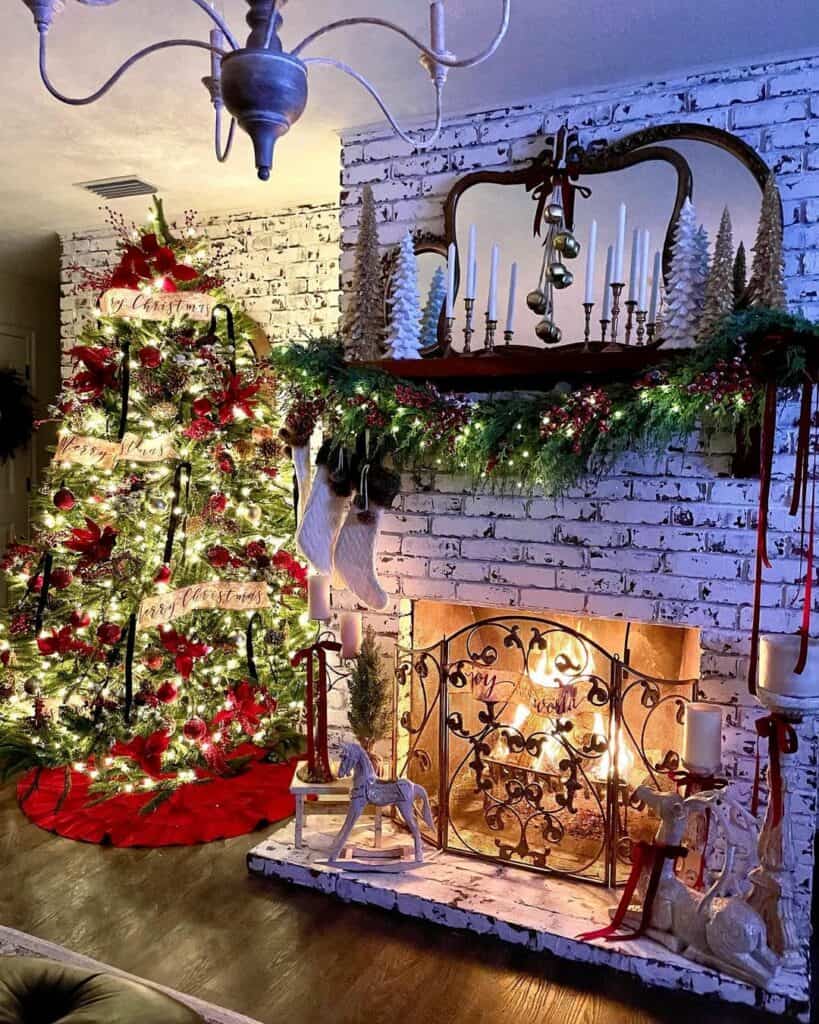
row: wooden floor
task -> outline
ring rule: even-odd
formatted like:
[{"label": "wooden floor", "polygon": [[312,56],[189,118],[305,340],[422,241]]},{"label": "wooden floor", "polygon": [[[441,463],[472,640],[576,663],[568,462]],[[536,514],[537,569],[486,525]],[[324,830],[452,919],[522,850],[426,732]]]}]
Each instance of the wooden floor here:
[{"label": "wooden floor", "polygon": [[503,945],[363,908],[345,905],[316,893],[249,879],[244,858],[259,836],[194,848],[124,852],[57,839],[29,824],[16,807],[12,786],[0,790],[0,922],[271,1024],[438,1024],[517,1022],[524,1024],[640,1024],[693,1021],[697,1024],[734,1024],[765,1019],[748,1010],[645,989],[614,973],[562,963]]}]

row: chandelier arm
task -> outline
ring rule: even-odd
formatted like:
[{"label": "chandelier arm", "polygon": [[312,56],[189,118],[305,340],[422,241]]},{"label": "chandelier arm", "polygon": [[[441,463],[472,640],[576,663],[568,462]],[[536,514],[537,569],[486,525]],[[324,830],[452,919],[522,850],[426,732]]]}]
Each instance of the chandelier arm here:
[{"label": "chandelier arm", "polygon": [[303,64],[308,65],[317,65],[330,66],[340,70],[351,77],[364,87],[376,102],[387,119],[395,134],[408,144],[417,149],[427,149],[436,143],[441,131],[443,118],[442,89],[442,83],[435,83],[436,103],[436,112],[435,125],[431,135],[424,139],[413,138],[410,134],[403,130],[375,87],[362,75],[343,62],[334,58],[314,57],[304,59]]},{"label": "chandelier arm", "polygon": [[224,163],[228,160],[233,146],[236,123],[236,119],[232,117],[228,131],[228,135],[224,150],[222,150],[222,104],[216,106],[215,115],[215,152],[218,162]]},{"label": "chandelier arm", "polygon": [[276,18],[280,5],[279,0],[274,0],[267,27],[264,43],[264,49],[269,49],[276,26]]},{"label": "chandelier arm", "polygon": [[224,34],[232,50],[240,49],[240,45],[228,26],[224,17],[206,0],[192,0],[198,7],[214,21],[217,26]]},{"label": "chandelier arm", "polygon": [[356,17],[338,20],[316,30],[299,43],[292,52],[294,56],[299,56],[303,49],[312,44],[318,38],[332,30],[365,24],[385,28],[400,35],[412,44],[429,59],[446,68],[467,68],[476,66],[493,56],[503,40],[509,27],[511,11],[511,0],[503,0],[502,18],[500,28],[491,43],[477,55],[467,58],[461,58],[443,53],[437,53],[418,40],[407,30],[385,19],[370,17]]},{"label": "chandelier arm", "polygon": [[178,39],[167,40],[153,44],[135,53],[124,62],[98,90],[86,97],[69,97],[59,91],[51,82],[46,69],[47,45],[47,32],[40,31],[39,66],[41,79],[48,92],[58,100],[68,105],[77,106],[89,105],[103,97],[133,65],[150,54],[166,48],[188,46],[213,51],[213,47],[208,43],[196,40]]}]

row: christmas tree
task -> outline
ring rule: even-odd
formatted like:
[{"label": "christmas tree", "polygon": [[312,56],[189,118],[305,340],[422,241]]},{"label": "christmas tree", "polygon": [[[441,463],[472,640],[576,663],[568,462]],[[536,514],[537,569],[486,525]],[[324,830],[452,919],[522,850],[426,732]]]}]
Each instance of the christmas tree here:
[{"label": "christmas tree", "polygon": [[733,287],[734,309],[737,310],[741,309],[744,301],[747,284],[747,267],[746,252],[743,241],[740,241],[735,255],[733,270]]},{"label": "christmas tree", "polygon": [[756,240],[753,250],[754,254],[751,275],[750,290],[754,303],[776,309],[782,309],[786,307],[782,253],[783,230],[781,200],[773,175],[766,180],[761,206],[760,218]]},{"label": "christmas tree", "polygon": [[172,234],[158,206],[151,229],[139,232],[111,215],[122,241],[122,258],[112,272],[87,276],[87,286],[103,294],[101,315],[86,327],[69,354],[76,370],[65,383],[53,415],[60,420],[57,452],[34,504],[32,541],[9,545],[2,563],[10,582],[9,626],[2,645],[0,685],[0,769],[74,765],[92,780],[90,790],[98,799],[139,790],[154,791],[159,802],[200,775],[227,776],[264,751],[285,756],[295,743],[303,681],[289,661],[304,639],[306,570],[294,559],[290,469],[277,430],[275,382],[248,345],[255,325],[226,305],[217,271],[187,217],[181,239]]},{"label": "christmas tree", "polygon": [[374,200],[372,189],[368,184],[363,191],[363,198],[356,250],[356,260],[352,287],[346,298],[345,316],[342,326],[342,335],[349,358],[354,360],[371,361],[381,357],[385,325],[383,275],[379,252],[379,243]]},{"label": "christmas tree", "polygon": [[430,286],[421,321],[421,345],[425,348],[436,344],[438,340],[438,330],[441,312],[446,299],[447,289],[446,274],[444,268],[439,266],[435,271]]},{"label": "christmas tree", "polygon": [[662,335],[666,348],[687,348],[692,347],[703,306],[705,282],[707,277],[707,235],[697,225],[694,207],[690,199],[686,199],[681,210],[672,247],[672,256],[662,328]]},{"label": "christmas tree", "polygon": [[699,323],[698,340],[707,340],[722,320],[734,310],[734,259],[731,218],[727,206],[723,212],[715,243],[714,254],[706,285],[703,311]]},{"label": "christmas tree", "polygon": [[417,261],[412,234],[407,232],[401,242],[392,281],[392,289],[390,319],[388,331],[388,348],[392,359],[411,359],[420,358],[421,337],[420,322],[421,314],[418,290],[418,278]]},{"label": "christmas tree", "polygon": [[387,680],[382,670],[376,635],[372,627],[368,626],[365,632],[360,653],[352,669],[348,684],[349,694],[349,715],[350,725],[361,746],[371,754],[375,743],[387,734],[391,711],[391,695]]}]

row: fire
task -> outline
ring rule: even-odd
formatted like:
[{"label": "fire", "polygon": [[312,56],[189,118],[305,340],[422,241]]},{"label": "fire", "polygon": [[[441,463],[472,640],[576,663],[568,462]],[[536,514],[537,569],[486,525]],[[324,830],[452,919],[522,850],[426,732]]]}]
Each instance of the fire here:
[{"label": "fire", "polygon": [[[616,736],[612,738],[611,749],[603,753],[594,771],[595,777],[601,780],[606,779],[613,775],[612,764],[617,764],[617,774],[621,780],[627,780],[635,761],[634,757],[628,746],[628,743],[621,727]],[[607,730],[601,713],[595,711],[592,731],[597,735],[606,738]]]}]

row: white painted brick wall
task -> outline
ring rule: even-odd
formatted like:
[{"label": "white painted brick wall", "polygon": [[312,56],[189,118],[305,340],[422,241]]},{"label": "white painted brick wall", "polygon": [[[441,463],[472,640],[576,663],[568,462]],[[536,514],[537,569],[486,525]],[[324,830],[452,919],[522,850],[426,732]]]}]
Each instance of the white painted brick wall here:
[{"label": "white painted brick wall", "polygon": [[[301,207],[264,215],[244,212],[217,214],[202,219],[202,231],[215,252],[223,254],[226,291],[262,325],[273,342],[335,335],[338,327],[339,310],[340,240],[339,210],[335,204],[312,207]],[[83,276],[71,267],[104,268],[117,260],[116,240],[105,230],[91,229],[64,236],[61,240],[61,343],[64,350],[72,346],[85,319],[92,316],[96,295],[79,287]]]}]

